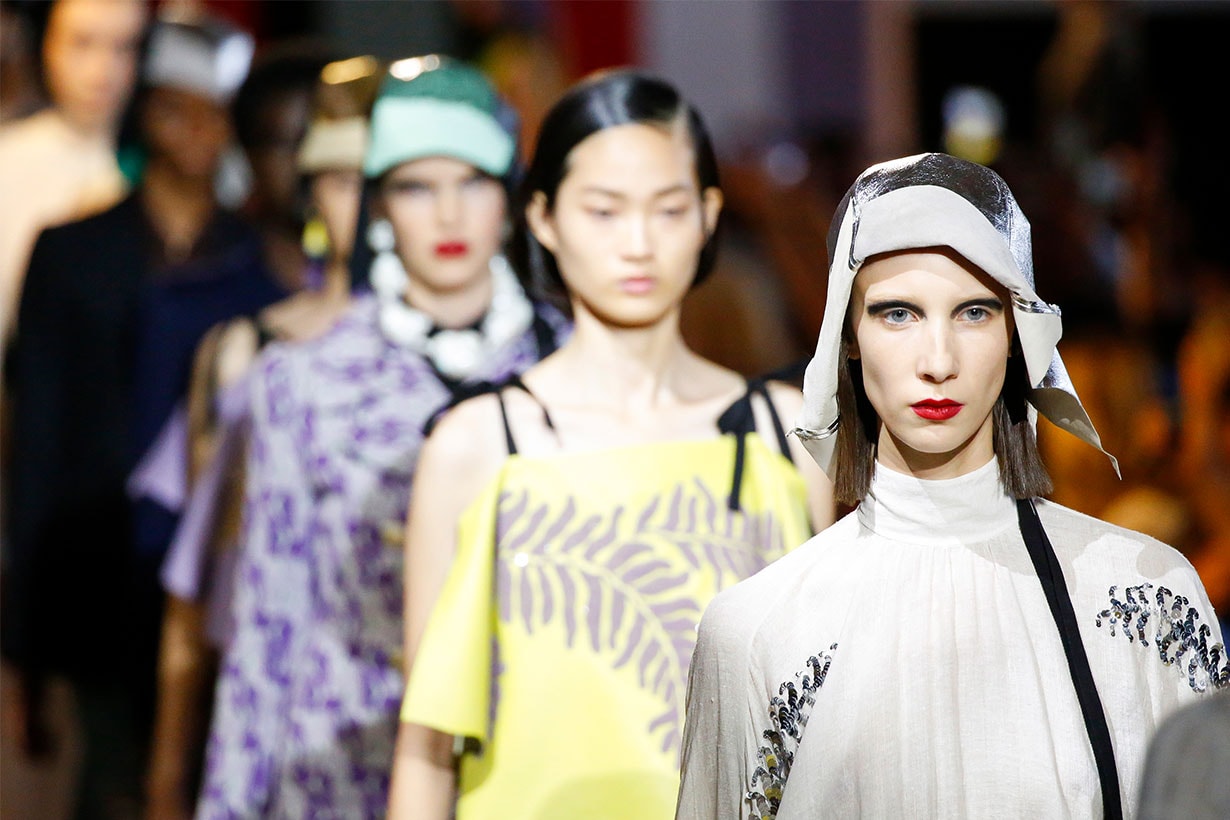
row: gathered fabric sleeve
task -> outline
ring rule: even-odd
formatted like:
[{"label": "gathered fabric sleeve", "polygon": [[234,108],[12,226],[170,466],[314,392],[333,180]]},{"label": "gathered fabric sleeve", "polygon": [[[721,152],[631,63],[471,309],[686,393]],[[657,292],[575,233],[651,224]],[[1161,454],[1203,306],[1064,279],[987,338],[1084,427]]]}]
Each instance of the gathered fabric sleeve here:
[{"label": "gathered fabric sleeve", "polygon": [[502,482],[497,477],[462,515],[458,527],[457,549],[442,591],[432,611],[409,677],[400,720],[418,724],[446,734],[488,742],[492,717],[493,651],[496,638],[495,565],[495,542],[498,505]]},{"label": "gathered fabric sleeve", "polygon": [[747,777],[757,767],[756,722],[756,703],[765,701],[756,695],[755,680],[760,676],[751,666],[746,614],[729,605],[730,596],[721,595],[710,604],[700,624],[698,640],[690,668],[681,768],[681,780],[676,817],[682,820],[727,820],[761,815],[749,813]]}]

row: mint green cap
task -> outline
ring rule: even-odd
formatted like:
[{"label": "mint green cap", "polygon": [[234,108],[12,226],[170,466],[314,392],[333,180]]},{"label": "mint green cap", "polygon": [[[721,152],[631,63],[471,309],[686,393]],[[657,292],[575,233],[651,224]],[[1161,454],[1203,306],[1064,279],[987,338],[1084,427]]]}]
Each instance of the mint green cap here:
[{"label": "mint green cap", "polygon": [[445,156],[464,161],[495,177],[503,177],[512,167],[517,146],[512,116],[501,119],[503,104],[486,77],[478,70],[466,64],[441,55],[427,55],[392,62],[386,74],[371,113],[370,137],[364,161],[364,174],[371,178],[378,177],[397,165],[424,157]]}]

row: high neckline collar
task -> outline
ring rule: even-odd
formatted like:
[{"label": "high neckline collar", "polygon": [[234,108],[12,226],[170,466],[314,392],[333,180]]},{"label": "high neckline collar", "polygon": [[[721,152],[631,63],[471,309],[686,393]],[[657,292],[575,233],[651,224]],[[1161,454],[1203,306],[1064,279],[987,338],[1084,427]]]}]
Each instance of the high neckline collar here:
[{"label": "high neckline collar", "polygon": [[870,491],[858,509],[859,520],[866,527],[884,538],[915,543],[940,543],[958,541],[981,540],[1017,524],[1014,501],[1000,485],[997,459],[992,458],[985,466],[957,478],[938,480],[925,480],[892,471],[877,462]]}]

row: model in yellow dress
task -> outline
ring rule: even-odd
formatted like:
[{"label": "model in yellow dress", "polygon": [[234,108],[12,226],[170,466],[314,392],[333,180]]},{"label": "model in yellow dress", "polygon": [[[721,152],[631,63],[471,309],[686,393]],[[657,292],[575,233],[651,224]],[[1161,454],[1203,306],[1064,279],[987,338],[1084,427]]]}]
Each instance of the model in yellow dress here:
[{"label": "model in yellow dress", "polygon": [[668,84],[634,72],[614,72],[591,78],[570,91],[546,118],[520,193],[511,256],[537,292],[567,299],[575,322],[573,336],[514,385],[461,403],[445,415],[423,446],[406,534],[406,654],[408,684],[391,785],[390,816],[419,819],[669,818],[674,814],[689,666],[700,616],[713,595],[770,563],[832,520],[831,486],[795,440],[786,441],[782,422],[802,409],[801,393],[786,384],[753,382],[690,351],[681,337],[678,320],[685,295],[712,267],[721,196],[713,151],[699,116]]},{"label": "model in yellow dress", "polygon": [[494,479],[461,517],[457,555],[420,647],[402,718],[472,741],[460,764],[458,817],[667,817],[674,811],[688,669],[701,613],[715,593],[757,571],[810,536],[804,482],[781,448],[746,428],[719,436],[542,457],[518,456],[511,436],[509,457]]}]

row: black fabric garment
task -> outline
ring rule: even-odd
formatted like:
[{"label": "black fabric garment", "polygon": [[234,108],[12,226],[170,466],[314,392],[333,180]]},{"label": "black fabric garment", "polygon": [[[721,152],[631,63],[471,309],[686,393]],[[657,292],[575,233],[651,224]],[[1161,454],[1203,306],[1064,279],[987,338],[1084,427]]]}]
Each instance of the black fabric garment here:
[{"label": "black fabric garment", "polygon": [[[24,285],[8,376],[13,408],[12,453],[5,546],[5,589],[0,616],[0,648],[6,658],[27,669],[57,671],[74,678],[115,679],[126,671],[144,682],[156,647],[160,604],[154,555],[139,556],[133,548],[133,509],[123,489],[141,449],[134,439],[137,393],[149,376],[137,367],[146,301],[152,288],[176,281],[176,269],[163,262],[160,243],[136,193],[100,215],[44,231],[35,244]],[[235,216],[219,211],[199,241],[191,265],[200,268],[243,243],[255,241],[256,234]]]}]

